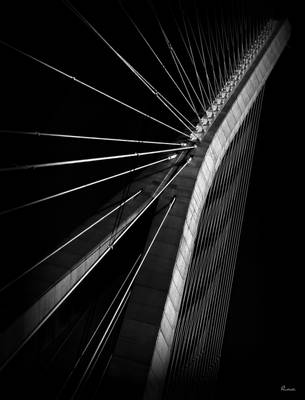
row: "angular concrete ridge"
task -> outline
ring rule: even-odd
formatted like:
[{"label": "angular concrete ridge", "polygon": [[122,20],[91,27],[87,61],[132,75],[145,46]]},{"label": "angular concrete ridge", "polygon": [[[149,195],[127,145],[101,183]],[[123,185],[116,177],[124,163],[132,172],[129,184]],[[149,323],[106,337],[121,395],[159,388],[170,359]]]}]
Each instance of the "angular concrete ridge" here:
[{"label": "angular concrete ridge", "polygon": [[[215,174],[228,147],[246,116],[280,55],[289,37],[290,29],[289,22],[278,24],[276,29],[247,71],[207,131],[203,139],[196,149],[191,152],[193,157],[191,162],[171,184],[158,201],[157,209],[150,231],[147,244],[151,240],[163,216],[164,207],[176,196],[176,201],[142,268],[133,288],[120,334],[109,368],[109,375],[116,379],[129,380],[142,387],[147,398],[156,398],[160,397],[170,355],[173,337],[185,281],[195,241],[200,215]],[[25,295],[20,297],[26,299],[22,305],[15,303],[15,292],[6,294],[4,316],[6,329],[0,332],[1,349],[0,366],[5,364],[47,320],[108,252],[113,242],[128,225],[149,202],[156,191],[163,187],[165,172],[168,178],[177,171],[186,156],[181,153],[175,160],[169,160],[141,172],[130,186],[129,195],[143,189],[140,194],[124,206],[119,225],[115,233],[112,232],[115,225],[118,211],[90,230],[44,262],[16,284],[14,288]],[[122,193],[119,193],[95,215],[76,231],[71,233],[71,237],[79,233],[122,201]]]},{"label": "angular concrete ridge", "polygon": [[[283,23],[277,23],[273,33],[261,50],[206,133],[198,148],[194,151],[192,161],[174,181],[159,202],[157,209],[161,210],[170,200],[173,195],[177,195],[177,200],[147,258],[133,288],[121,331],[109,369],[109,375],[116,381],[142,387],[145,399],[158,399],[162,397],[162,391],[172,348],[174,334],[185,282],[192,255],[200,217],[205,201],[216,172],[227,149],[256,99],[261,89],[276,63],[290,36],[290,26],[287,21]],[[152,237],[161,219],[160,215],[153,222],[148,240]]]}]

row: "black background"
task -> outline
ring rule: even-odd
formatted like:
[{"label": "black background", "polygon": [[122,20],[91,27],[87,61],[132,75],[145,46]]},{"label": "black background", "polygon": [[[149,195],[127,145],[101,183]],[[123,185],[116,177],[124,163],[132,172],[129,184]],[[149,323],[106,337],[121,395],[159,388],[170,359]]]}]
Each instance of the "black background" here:
[{"label": "black background", "polygon": [[[292,25],[292,37],[266,85],[261,121],[235,278],[224,344],[217,396],[222,399],[229,394],[246,398],[282,395],[281,386],[292,387],[299,391],[297,366],[299,343],[297,339],[298,323],[296,274],[303,264],[297,257],[301,205],[299,201],[302,184],[301,173],[302,105],[299,68],[301,61],[301,26],[298,17],[299,9],[291,2],[235,2],[232,7],[243,5],[253,16],[259,12],[278,18],[288,17]],[[1,45],[1,129],[35,130],[103,136],[143,138],[143,131],[146,139],[175,140],[175,134],[150,123],[102,97],[47,69]],[[44,2],[13,2],[0,8],[0,38],[72,75],[170,123],[173,121],[106,47],[60,1]],[[15,216],[13,228],[8,228],[11,220],[6,219],[2,225],[3,245],[12,253],[18,240],[26,251],[25,261],[29,264],[51,248],[110,196],[117,186],[127,184],[124,181],[65,200],[59,204]],[[75,4],[136,67],[157,86],[166,90],[168,85],[150,54],[126,22],[126,18],[115,2],[77,2]],[[121,168],[123,164],[113,164],[108,168],[95,166],[64,171],[45,172],[31,180],[25,175],[3,178],[1,199],[4,209],[64,188],[87,182]],[[27,140],[2,133],[1,164],[8,164],[79,158],[126,151],[126,147],[103,146],[73,142],[37,142],[37,138]],[[149,10],[142,2],[124,2],[149,37],[153,45],[164,55],[167,47],[159,45],[162,39]],[[218,1],[213,3],[213,7],[231,3]],[[13,276],[14,272],[3,269],[4,275]],[[185,1],[183,5],[187,8],[191,4]]]},{"label": "black background", "polygon": [[[301,85],[298,73],[302,70],[302,62],[299,57],[302,35],[298,10],[294,3],[283,2],[281,5],[273,3],[281,16],[287,16],[292,26],[292,36],[279,61],[266,84],[261,120],[252,172],[245,216],[227,324],[218,384],[218,399],[229,395],[245,398],[275,398],[299,394],[302,390],[299,366],[300,360],[300,343],[299,292],[297,287],[298,273],[302,263],[300,259],[301,221],[301,203],[300,198],[303,166],[301,152],[303,138],[297,135],[300,129],[300,120],[287,112],[289,100],[295,102],[302,110]],[[296,389],[295,393],[281,391],[282,386]]]}]

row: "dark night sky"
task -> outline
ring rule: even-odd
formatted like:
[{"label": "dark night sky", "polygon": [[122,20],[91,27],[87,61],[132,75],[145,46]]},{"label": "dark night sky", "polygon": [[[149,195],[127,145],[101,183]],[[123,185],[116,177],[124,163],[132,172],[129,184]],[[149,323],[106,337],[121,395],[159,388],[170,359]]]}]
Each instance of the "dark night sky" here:
[{"label": "dark night sky", "polygon": [[289,102],[301,104],[298,69],[299,29],[297,9],[287,3],[282,10],[288,17],[292,25],[292,38],[267,82],[247,204],[227,325],[219,383],[218,398],[222,398],[226,395],[243,398],[276,398],[287,393],[281,393],[281,385],[301,391],[298,365],[299,353],[298,333],[299,329],[296,278],[300,261],[298,257],[299,219],[300,174],[303,168],[300,164],[299,148],[295,147],[293,136],[299,132],[299,124],[297,118],[289,118],[285,111]]},{"label": "dark night sky", "polygon": [[[261,396],[268,390],[277,396],[282,385],[297,387],[297,375],[296,360],[299,347],[294,335],[297,331],[296,290],[296,268],[300,265],[296,256],[297,222],[299,218],[297,201],[300,189],[299,170],[298,141],[303,132],[296,115],[302,109],[299,89],[299,76],[296,70],[299,32],[298,10],[291,1],[281,5],[275,0],[267,5],[277,16],[288,17],[292,24],[292,38],[275,68],[267,84],[242,236],[224,346],[219,385],[219,399],[228,393],[246,398]],[[116,105],[109,104],[98,96],[49,71],[1,47],[4,55],[1,67],[3,113],[1,129],[49,130],[66,132],[71,131],[92,135],[105,134],[116,137],[139,137],[144,130],[148,138],[157,133],[162,140],[174,139],[162,129],[153,129],[142,119],[130,117],[124,110],[116,111]],[[19,5],[0,6],[0,38],[27,51],[100,88],[128,101],[138,107],[164,117],[147,94],[134,83],[133,79],[106,49],[60,2],[25,2]],[[150,62],[150,54],[144,49],[140,51],[132,33],[126,33],[122,16],[111,2],[77,2],[82,11],[102,26],[114,43],[124,50],[124,54],[144,68],[144,72],[162,86],[163,82]],[[14,162],[39,161],[43,154],[60,159],[98,154],[99,150],[76,144],[63,144],[60,150],[51,144],[37,148],[36,142],[24,152],[23,142],[11,142],[8,138],[2,157],[10,159],[7,148],[14,149]],[[87,217],[86,211],[79,210],[79,205],[89,201],[85,194],[61,207],[68,221],[65,228],[61,213],[55,215],[55,224],[49,228],[52,233],[65,235],[77,211],[80,221]],[[68,180],[71,186],[80,179],[94,178],[94,171],[90,168],[84,172],[79,171],[62,176],[56,175],[56,185],[50,187],[55,190]],[[160,39],[153,29],[152,18],[142,5],[138,16],[143,21],[148,18],[147,32],[155,32],[151,39],[157,46]],[[267,10],[266,1],[243,3],[252,10]],[[30,186],[35,195],[43,193],[39,185],[46,177],[42,176]],[[98,202],[106,196],[102,190],[93,193]],[[14,192],[14,199],[25,199],[22,194]],[[54,219],[54,210],[48,210],[50,222]],[[90,208],[97,207],[91,197]],[[46,248],[54,246],[49,238]],[[40,215],[47,215],[43,208]],[[111,147],[102,151],[112,151]],[[234,1],[235,6],[241,1]],[[43,243],[41,252],[45,251]]]}]

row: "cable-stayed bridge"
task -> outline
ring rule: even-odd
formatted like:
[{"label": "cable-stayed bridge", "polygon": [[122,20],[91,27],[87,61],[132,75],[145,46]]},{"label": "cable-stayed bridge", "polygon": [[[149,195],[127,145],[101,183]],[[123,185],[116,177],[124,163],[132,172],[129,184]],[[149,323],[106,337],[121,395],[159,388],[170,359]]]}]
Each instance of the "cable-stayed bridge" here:
[{"label": "cable-stayed bridge", "polygon": [[[4,247],[10,265],[0,289],[1,303],[1,374],[4,382],[9,382],[17,375],[25,378],[21,386],[26,393],[37,393],[47,386],[50,398],[98,398],[111,389],[114,394],[123,387],[137,398],[195,398],[201,394],[210,395],[217,375],[252,162],[259,123],[265,83],[287,42],[290,34],[290,23],[260,16],[248,16],[246,8],[213,11],[207,18],[200,6],[189,10],[182,5],[167,12],[151,3],[147,4],[147,28],[132,7],[122,3],[116,24],[121,27],[123,18],[139,41],[128,50],[117,45],[96,22],[98,18],[65,1],[63,7],[69,18],[101,46],[103,70],[106,77],[103,88],[73,73],[49,59],[1,38],[3,51],[14,60],[23,59],[28,68],[42,70],[65,85],[76,85],[84,96],[101,96],[105,104],[92,101],[91,108],[98,108],[99,121],[91,122],[97,116],[86,112],[86,121],[94,130],[76,128],[73,132],[57,129],[62,120],[61,114],[52,118],[47,130],[26,130],[14,119],[5,120],[2,132],[7,138],[7,145],[20,144],[14,161],[4,152],[0,169],[5,189],[0,217],[7,236]],[[120,75],[110,74],[112,68],[129,72],[111,92],[110,76],[118,80]],[[140,99],[136,105],[118,94],[135,90],[134,99]],[[70,108],[70,113],[77,122],[82,108]],[[133,64],[127,52],[140,54]],[[141,64],[142,53],[152,61]],[[157,33],[163,50],[155,45]],[[60,158],[59,146],[67,158]],[[69,102],[74,93],[67,96]]]}]

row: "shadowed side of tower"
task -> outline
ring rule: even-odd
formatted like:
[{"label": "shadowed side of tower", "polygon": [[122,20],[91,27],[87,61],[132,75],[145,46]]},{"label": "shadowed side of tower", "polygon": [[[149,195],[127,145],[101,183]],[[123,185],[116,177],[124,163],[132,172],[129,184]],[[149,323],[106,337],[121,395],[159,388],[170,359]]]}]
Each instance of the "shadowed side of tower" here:
[{"label": "shadowed side of tower", "polygon": [[277,23],[272,35],[260,51],[207,132],[194,154],[190,165],[183,170],[159,201],[156,215],[151,226],[148,243],[153,236],[162,216],[162,211],[172,196],[176,196],[176,201],[136,280],[128,305],[119,337],[108,371],[108,382],[113,388],[132,393],[135,398],[155,399],[165,397],[188,398],[192,395],[209,394],[217,374],[238,244],[249,179],[264,85],[287,42],[290,32],[289,22]]},{"label": "shadowed side of tower", "polygon": [[[17,375],[23,392],[48,398],[98,398],[110,393],[113,398],[121,398],[123,394],[133,399],[192,398],[211,394],[217,374],[241,226],[265,83],[289,37],[289,22],[270,21],[249,36],[249,45],[233,67],[230,59],[225,72],[206,106],[200,109],[197,120],[190,122],[189,134],[175,130],[189,139],[172,144],[173,148],[142,154],[159,154],[162,159],[141,164],[139,153],[128,154],[139,161],[117,174],[73,188],[72,192],[123,175],[124,180],[83,225],[75,224],[71,234],[47,255],[27,268],[27,262],[1,289],[0,370],[3,381],[11,391]],[[103,141],[107,138],[85,138]],[[51,198],[68,193],[62,191]],[[27,132],[36,136],[40,132]],[[34,164],[26,167],[36,168]]]}]

